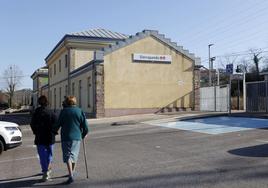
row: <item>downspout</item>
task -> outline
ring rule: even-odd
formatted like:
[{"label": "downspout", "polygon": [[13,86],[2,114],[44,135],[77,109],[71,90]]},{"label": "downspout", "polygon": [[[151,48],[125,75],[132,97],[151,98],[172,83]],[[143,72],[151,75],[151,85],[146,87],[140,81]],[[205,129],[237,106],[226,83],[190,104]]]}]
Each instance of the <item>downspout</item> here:
[{"label": "downspout", "polygon": [[192,68],[193,72],[191,73],[193,73],[193,77],[192,81],[193,85],[193,89],[192,102],[193,100],[192,106],[192,110],[195,110],[195,78],[196,80],[195,73],[195,61],[193,61],[192,64]]},{"label": "downspout", "polygon": [[67,94],[70,95],[71,93],[71,87],[70,89],[71,85],[70,73],[70,69],[71,63],[70,65],[71,59],[71,55],[70,48],[65,45],[67,50],[67,64],[68,68],[67,81]]},{"label": "downspout", "polygon": [[95,119],[97,114],[96,109],[96,103],[97,105],[96,100],[96,68],[95,57],[94,60],[92,67],[93,65],[92,74],[92,82],[93,98],[93,112]]}]

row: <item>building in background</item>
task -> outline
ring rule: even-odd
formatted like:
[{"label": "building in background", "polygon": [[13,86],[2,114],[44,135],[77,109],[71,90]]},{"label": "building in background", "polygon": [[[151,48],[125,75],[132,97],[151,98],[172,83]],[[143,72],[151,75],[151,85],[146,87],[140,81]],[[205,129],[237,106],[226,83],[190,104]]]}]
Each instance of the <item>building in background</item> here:
[{"label": "building in background", "polygon": [[9,103],[9,95],[6,93],[0,90],[0,111],[3,110],[7,109],[8,107],[9,109],[8,101]]},{"label": "building in background", "polygon": [[195,65],[200,63],[200,58],[196,58],[194,54],[191,53],[156,31],[152,30],[145,30],[134,35],[130,36],[102,29],[94,29],[92,30],[65,35],[52,50],[45,59],[48,70],[48,84],[46,88],[49,94],[49,99],[51,108],[57,110],[61,110],[64,96],[73,95],[77,97],[78,106],[82,108],[88,116],[97,117],[105,117],[154,112],[169,110],[168,111],[190,110],[194,108],[194,69]]},{"label": "building in background", "polygon": [[22,90],[17,90],[14,92],[13,103],[15,107],[19,108],[23,106],[31,106],[32,102],[32,90],[30,89],[20,89]]},{"label": "building in background", "polygon": [[[30,89],[20,89],[22,90],[17,90],[14,92],[13,101],[13,108],[21,108],[23,106],[31,106],[32,104],[32,90]],[[9,103],[9,94],[8,96],[7,92],[0,92],[0,104],[5,104],[4,106]]]},{"label": "building in background", "polygon": [[37,102],[38,98],[42,95],[44,95],[48,96],[46,86],[48,86],[48,71],[47,67],[43,67],[38,69],[31,75],[31,77],[33,80],[33,85],[32,100],[32,104],[34,109],[36,108],[38,104]]}]

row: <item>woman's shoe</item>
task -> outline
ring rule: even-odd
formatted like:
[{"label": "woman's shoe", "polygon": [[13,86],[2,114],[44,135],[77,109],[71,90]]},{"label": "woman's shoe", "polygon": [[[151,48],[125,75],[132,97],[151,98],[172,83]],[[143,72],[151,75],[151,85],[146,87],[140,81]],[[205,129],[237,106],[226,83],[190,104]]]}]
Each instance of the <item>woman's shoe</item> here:
[{"label": "woman's shoe", "polygon": [[68,184],[74,183],[73,182],[74,180],[72,176],[70,176],[66,182]]},{"label": "woman's shoe", "polygon": [[51,179],[51,170],[47,170],[49,171],[43,173],[42,180],[42,181],[46,182],[44,181],[50,181]]},{"label": "woman's shoe", "polygon": [[47,172],[44,172],[42,177],[42,181],[45,181],[43,182],[48,181],[49,178],[48,177]]}]

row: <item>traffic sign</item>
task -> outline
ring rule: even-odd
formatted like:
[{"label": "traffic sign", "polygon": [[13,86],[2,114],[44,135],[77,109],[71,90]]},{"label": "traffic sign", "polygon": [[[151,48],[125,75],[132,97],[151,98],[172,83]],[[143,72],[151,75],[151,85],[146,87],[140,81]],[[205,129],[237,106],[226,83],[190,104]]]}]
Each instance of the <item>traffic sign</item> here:
[{"label": "traffic sign", "polygon": [[233,74],[233,64],[227,64],[226,67],[226,73],[229,74]]}]

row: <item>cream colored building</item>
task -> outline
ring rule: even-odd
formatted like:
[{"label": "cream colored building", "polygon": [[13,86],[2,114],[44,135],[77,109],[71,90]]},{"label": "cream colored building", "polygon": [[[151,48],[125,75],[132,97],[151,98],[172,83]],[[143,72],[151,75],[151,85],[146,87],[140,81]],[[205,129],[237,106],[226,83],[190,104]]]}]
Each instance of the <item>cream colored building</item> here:
[{"label": "cream colored building", "polygon": [[61,109],[64,96],[73,95],[77,97],[78,105],[85,111],[87,115],[94,117],[104,117],[144,113],[149,113],[167,110],[186,110],[194,108],[194,65],[200,63],[200,59],[196,57],[187,50],[166,38],[161,34],[156,31],[150,30],[145,30],[134,35],[130,36],[102,29],[93,29],[93,30],[65,35],[51,52],[45,59],[49,72],[49,76],[48,91],[51,108],[57,110]]}]

